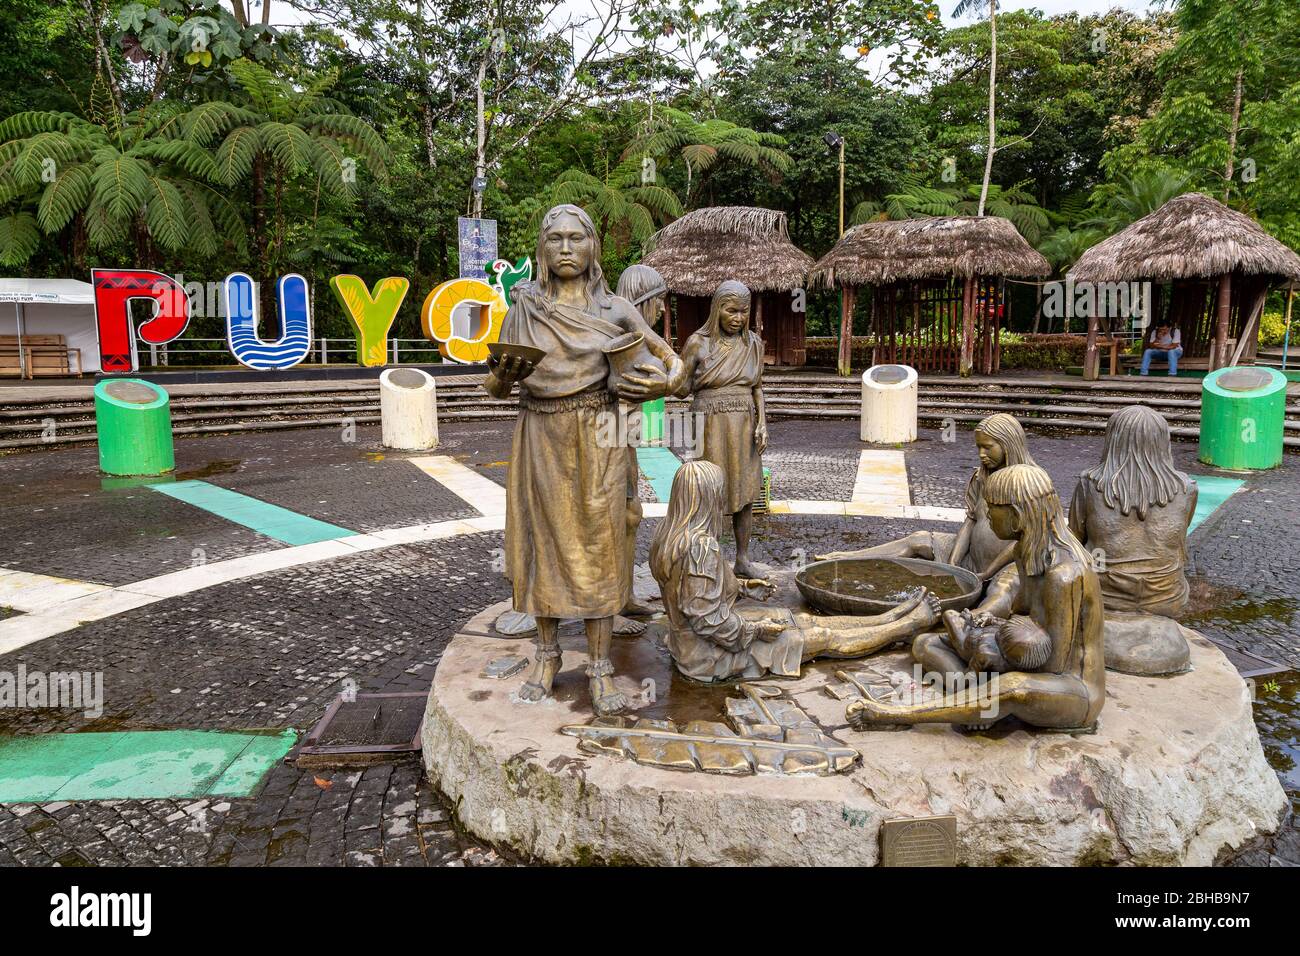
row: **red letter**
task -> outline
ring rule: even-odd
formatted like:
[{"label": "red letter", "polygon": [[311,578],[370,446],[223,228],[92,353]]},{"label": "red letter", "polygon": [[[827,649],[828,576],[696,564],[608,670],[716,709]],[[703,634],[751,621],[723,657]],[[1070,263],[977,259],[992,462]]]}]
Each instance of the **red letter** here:
[{"label": "red letter", "polygon": [[183,333],[189,321],[188,301],[182,286],[169,276],[150,270],[92,269],[92,283],[94,287],[97,331],[102,372],[132,372],[138,369],[137,344],[128,303],[134,299],[149,299],[155,303],[154,315],[140,325],[139,336],[151,344],[162,344],[173,340]]}]

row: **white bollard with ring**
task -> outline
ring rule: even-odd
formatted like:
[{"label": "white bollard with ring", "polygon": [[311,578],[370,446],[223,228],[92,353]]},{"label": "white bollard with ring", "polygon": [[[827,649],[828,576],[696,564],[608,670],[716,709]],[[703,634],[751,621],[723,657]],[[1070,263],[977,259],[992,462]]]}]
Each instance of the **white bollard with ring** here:
[{"label": "white bollard with ring", "polygon": [[380,376],[380,393],[382,444],[386,447],[401,450],[428,450],[436,447],[439,442],[435,379],[420,369],[406,367],[386,369]]},{"label": "white bollard with ring", "polygon": [[866,443],[891,444],[915,441],[917,436],[918,376],[916,370],[906,365],[886,364],[873,366],[863,373],[862,390],[860,439]]}]

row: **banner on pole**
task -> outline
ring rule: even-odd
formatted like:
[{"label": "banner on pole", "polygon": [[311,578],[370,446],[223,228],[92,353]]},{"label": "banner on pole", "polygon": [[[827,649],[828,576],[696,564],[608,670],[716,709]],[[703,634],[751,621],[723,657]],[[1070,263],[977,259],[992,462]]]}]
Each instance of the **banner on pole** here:
[{"label": "banner on pole", "polygon": [[488,280],[490,266],[497,258],[497,224],[496,220],[458,217],[459,259],[459,277]]}]

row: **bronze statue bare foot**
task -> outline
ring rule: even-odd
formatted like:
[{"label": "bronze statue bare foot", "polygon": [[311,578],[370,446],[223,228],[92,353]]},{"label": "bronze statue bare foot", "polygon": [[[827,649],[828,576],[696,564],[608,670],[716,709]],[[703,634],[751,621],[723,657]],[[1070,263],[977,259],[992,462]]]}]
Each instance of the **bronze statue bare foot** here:
[{"label": "bronze statue bare foot", "polygon": [[908,612],[908,616],[917,618],[924,629],[928,629],[940,620],[940,615],[944,614],[940,599],[927,588],[921,587],[908,592],[905,604],[914,605]]},{"label": "bronze statue bare foot", "polygon": [[562,660],[561,653],[557,646],[537,649],[534,668],[528,680],[522,686],[518,695],[521,700],[530,701],[539,701],[551,695],[554,678],[559,672]]},{"label": "bronze statue bare foot", "polygon": [[846,719],[853,729],[861,731],[883,726],[889,726],[902,722],[901,718],[907,713],[907,708],[868,696],[864,696],[848,704],[846,708]]},{"label": "bronze statue bare foot", "polygon": [[761,566],[755,564],[746,558],[738,556],[734,566],[734,572],[737,578],[742,580],[751,579],[765,579],[768,573],[767,569]]},{"label": "bronze statue bare foot", "polygon": [[593,709],[597,716],[615,716],[626,710],[628,703],[626,696],[617,690],[613,682],[613,664],[607,659],[601,660],[597,659],[590,662],[586,669],[589,680],[589,689],[591,696]]},{"label": "bronze statue bare foot", "polygon": [[654,610],[646,604],[639,602],[634,598],[630,598],[623,608],[618,614],[623,617],[649,617],[653,615]]}]

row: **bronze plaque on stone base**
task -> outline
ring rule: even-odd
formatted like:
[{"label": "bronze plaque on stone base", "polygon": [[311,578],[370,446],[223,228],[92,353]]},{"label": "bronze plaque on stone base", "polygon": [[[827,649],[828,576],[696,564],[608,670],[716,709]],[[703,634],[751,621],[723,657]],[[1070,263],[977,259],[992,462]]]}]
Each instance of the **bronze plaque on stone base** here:
[{"label": "bronze plaque on stone base", "polygon": [[952,815],[885,820],[882,827],[882,865],[888,867],[927,867],[956,865],[956,817]]}]

